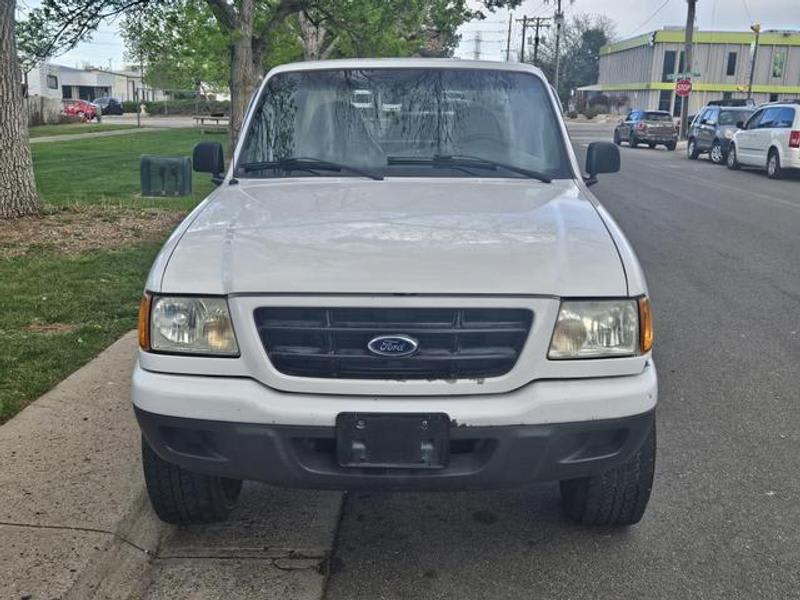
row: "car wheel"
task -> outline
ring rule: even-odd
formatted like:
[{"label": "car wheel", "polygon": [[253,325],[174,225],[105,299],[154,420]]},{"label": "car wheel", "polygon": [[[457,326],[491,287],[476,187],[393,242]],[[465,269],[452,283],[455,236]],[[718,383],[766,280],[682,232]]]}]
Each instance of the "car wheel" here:
[{"label": "car wheel", "polygon": [[777,151],[774,149],[769,152],[767,163],[767,172],[768,176],[772,179],[781,179],[783,174],[779,156]]},{"label": "car wheel", "polygon": [[738,170],[740,167],[740,163],[738,162],[737,153],[735,145],[731,144],[729,149],[726,163],[728,168],[732,170]]},{"label": "car wheel", "polygon": [[690,160],[696,160],[699,156],[699,152],[697,148],[696,142],[694,138],[689,140],[687,148],[687,155]]},{"label": "car wheel", "polygon": [[626,526],[638,523],[645,512],[651,493],[655,467],[656,445],[656,431],[654,423],[642,446],[629,461],[604,473],[560,482],[561,496],[565,512],[570,518],[585,525]]},{"label": "car wheel", "polygon": [[142,455],[144,475],[148,495],[155,512],[162,521],[172,524],[198,524],[225,521],[236,504],[242,487],[242,481],[220,477],[193,473],[164,460],[155,453],[143,437],[142,440]]},{"label": "car wheel", "polygon": [[639,144],[639,142],[635,135],[631,134],[629,138],[629,146],[632,148],[637,148]]},{"label": "car wheel", "polygon": [[712,163],[716,165],[720,165],[724,163],[725,159],[724,153],[722,149],[721,143],[717,140],[715,140],[710,151],[710,159]]},{"label": "car wheel", "polygon": [[665,145],[667,150],[670,151],[675,151],[675,150],[677,146],[676,142],[670,142],[666,144]]},{"label": "car wheel", "polygon": [[657,144],[652,143],[648,143],[648,147],[651,149],[655,149],[656,145]]},{"label": "car wheel", "polygon": [[615,130],[613,137],[613,141],[615,145],[620,146],[621,144],[621,139],[618,131]]}]

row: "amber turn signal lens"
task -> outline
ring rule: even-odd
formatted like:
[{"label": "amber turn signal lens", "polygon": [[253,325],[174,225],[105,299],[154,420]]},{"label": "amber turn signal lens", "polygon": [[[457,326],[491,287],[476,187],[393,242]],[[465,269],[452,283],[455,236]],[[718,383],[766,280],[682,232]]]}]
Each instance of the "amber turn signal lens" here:
[{"label": "amber turn signal lens", "polygon": [[653,346],[654,338],[652,312],[649,298],[642,296],[638,300],[640,327],[640,350],[642,354],[649,352]]},{"label": "amber turn signal lens", "polygon": [[151,296],[145,292],[140,302],[138,317],[138,337],[139,347],[143,350],[147,351],[150,350],[150,328],[149,324],[150,318],[150,312]]}]

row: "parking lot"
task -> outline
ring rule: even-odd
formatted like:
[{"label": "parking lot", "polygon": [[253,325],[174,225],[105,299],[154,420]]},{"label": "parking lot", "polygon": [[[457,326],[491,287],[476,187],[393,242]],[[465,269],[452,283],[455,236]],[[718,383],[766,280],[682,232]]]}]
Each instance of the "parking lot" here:
[{"label": "parking lot", "polygon": [[[557,486],[491,492],[448,494],[351,494],[346,498],[327,593],[329,599],[427,598],[795,598],[800,584],[800,505],[797,411],[800,345],[800,178],[772,182],[762,173],[713,167],[707,160],[687,161],[684,152],[622,148],[622,173],[601,178],[594,191],[624,229],[645,267],[656,312],[656,359],[660,377],[659,438],[656,482],[650,507],[642,523],[627,531],[589,530],[571,524],[560,514]],[[591,140],[611,140],[612,125],[572,125],[573,142],[580,154]]]}]

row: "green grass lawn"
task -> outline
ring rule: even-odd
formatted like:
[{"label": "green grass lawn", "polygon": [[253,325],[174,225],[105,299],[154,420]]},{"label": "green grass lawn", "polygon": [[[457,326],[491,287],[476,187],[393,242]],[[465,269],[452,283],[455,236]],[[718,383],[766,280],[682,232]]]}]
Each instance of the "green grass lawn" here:
[{"label": "green grass lawn", "polygon": [[[9,419],[26,405],[95,356],[125,332],[135,327],[137,306],[146,276],[152,261],[168,231],[161,231],[122,247],[107,247],[71,252],[59,251],[58,244],[26,247],[22,255],[0,257],[0,373],[0,423]],[[203,140],[226,140],[226,135],[205,135],[194,130],[172,130],[114,137],[38,144],[32,146],[38,187],[47,209],[71,206],[74,213],[64,212],[64,218],[81,213],[81,206],[90,205],[92,211],[103,209],[98,218],[111,222],[143,205],[184,212],[191,208],[214,187],[207,175],[195,174],[194,196],[188,198],[150,199],[137,198],[139,183],[138,167],[140,154],[189,155],[194,144]],[[35,227],[40,222],[24,220],[12,223],[11,227]],[[138,211],[139,217],[147,219],[147,211]],[[52,218],[62,218],[58,212]]]},{"label": "green grass lawn", "polygon": [[137,198],[139,190],[139,161],[142,154],[154,154],[168,156],[191,155],[192,148],[198,141],[227,141],[227,134],[203,134],[195,129],[174,129],[174,130],[38,144],[31,145],[38,188],[46,204],[56,206],[95,204],[117,207],[164,207],[184,210],[193,206],[213,189],[213,184],[207,174],[193,174],[193,196],[182,198]]},{"label": "green grass lawn", "polygon": [[135,125],[95,123],[69,123],[65,124],[36,126],[29,129],[29,136],[32,138],[51,136],[68,135],[127,129],[135,128]]}]

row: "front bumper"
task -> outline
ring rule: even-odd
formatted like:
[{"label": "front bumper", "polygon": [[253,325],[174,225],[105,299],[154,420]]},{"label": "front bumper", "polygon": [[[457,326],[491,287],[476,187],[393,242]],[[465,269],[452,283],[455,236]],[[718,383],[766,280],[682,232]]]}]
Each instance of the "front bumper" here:
[{"label": "front bumper", "polygon": [[136,415],[147,443],[165,460],[195,472],[293,487],[320,489],[377,489],[402,490],[480,489],[513,486],[539,481],[571,479],[605,471],[629,459],[640,447],[654,422],[654,410],[628,417],[595,421],[490,427],[468,427],[451,424],[449,464],[446,468],[435,470],[395,469],[370,469],[339,466],[336,455],[336,429],[330,426],[301,426],[227,422],[165,416],[135,408]]}]

